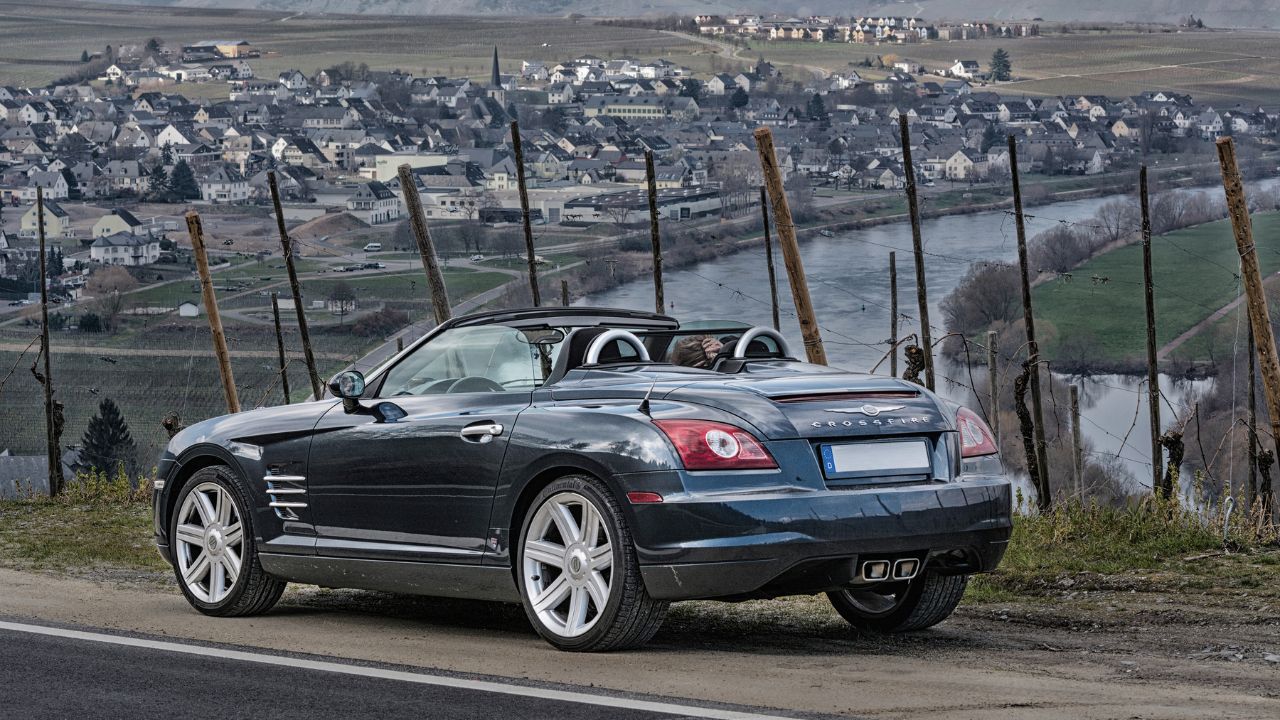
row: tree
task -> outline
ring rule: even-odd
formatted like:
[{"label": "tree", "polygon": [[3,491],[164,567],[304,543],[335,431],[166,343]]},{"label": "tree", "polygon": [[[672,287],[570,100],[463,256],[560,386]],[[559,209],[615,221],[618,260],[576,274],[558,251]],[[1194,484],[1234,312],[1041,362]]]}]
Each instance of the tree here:
[{"label": "tree", "polygon": [[104,328],[108,330],[114,329],[116,320],[125,307],[125,293],[138,288],[138,283],[126,269],[120,266],[107,266],[96,271],[87,281],[85,289],[87,294],[95,298],[95,308]]},{"label": "tree", "polygon": [[123,415],[116,404],[108,397],[104,397],[99,406],[99,413],[91,418],[82,440],[81,457],[86,465],[96,471],[105,474],[113,473],[122,467],[129,476],[135,475],[137,470],[137,448]]},{"label": "tree", "polygon": [[336,305],[336,311],[340,317],[345,317],[349,309],[355,306],[356,296],[350,285],[344,281],[340,280],[333,285],[328,296],[330,303]]},{"label": "tree", "polygon": [[149,38],[145,45],[146,51],[151,54],[160,54],[163,46],[163,41],[156,37]]},{"label": "tree", "polygon": [[149,177],[148,188],[148,194],[151,199],[162,202],[171,202],[173,194],[170,175],[165,170],[164,166],[160,165],[154,170]]},{"label": "tree", "polygon": [[997,81],[1007,81],[1011,79],[1012,66],[1009,54],[1002,48],[997,48],[994,52],[991,59],[991,74],[993,79]]},{"label": "tree", "polygon": [[80,62],[85,63],[89,62],[90,58],[88,51],[83,49],[80,58]]},{"label": "tree", "polygon": [[177,201],[199,198],[200,194],[199,186],[191,169],[185,160],[179,160],[174,167],[169,179],[171,193]]},{"label": "tree", "polygon": [[730,107],[736,109],[744,107],[749,103],[749,94],[739,86],[730,97]]},{"label": "tree", "polygon": [[814,94],[808,101],[806,110],[811,119],[821,122],[826,122],[828,115],[823,99],[820,95]]},{"label": "tree", "polygon": [[50,248],[46,255],[47,264],[46,271],[47,275],[51,278],[55,278],[61,275],[65,272],[63,254],[60,247],[55,246]]}]

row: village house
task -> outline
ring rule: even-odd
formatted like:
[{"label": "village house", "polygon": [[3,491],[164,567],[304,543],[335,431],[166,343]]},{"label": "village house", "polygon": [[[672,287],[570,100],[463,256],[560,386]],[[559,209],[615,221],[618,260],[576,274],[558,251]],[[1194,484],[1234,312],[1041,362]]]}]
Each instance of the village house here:
[{"label": "village house", "polygon": [[128,233],[117,233],[97,238],[90,247],[90,258],[93,262],[109,265],[140,266],[152,264],[158,261],[160,256],[160,241],[147,235],[136,235]]}]

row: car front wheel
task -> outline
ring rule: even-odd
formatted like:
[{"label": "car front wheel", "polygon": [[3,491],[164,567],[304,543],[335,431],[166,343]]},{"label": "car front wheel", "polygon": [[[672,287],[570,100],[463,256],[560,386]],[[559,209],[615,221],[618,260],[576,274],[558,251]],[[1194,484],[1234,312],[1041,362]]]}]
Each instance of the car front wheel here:
[{"label": "car front wheel", "polygon": [[524,521],[518,547],[517,576],[526,613],[539,634],[558,649],[572,651],[610,651],[639,646],[649,640],[661,625],[669,603],[650,598],[643,585],[631,538],[616,501],[599,481],[585,476],[570,476],[553,481],[534,500]]},{"label": "car front wheel", "polygon": [[855,627],[875,632],[892,633],[925,629],[941,622],[950,616],[961,600],[967,585],[968,575],[940,575],[926,573],[909,582],[887,582],[863,588],[853,588],[827,593],[829,600],[842,617]]},{"label": "car front wheel", "polygon": [[191,605],[204,614],[223,617],[252,615],[267,611],[278,601],[286,586],[285,582],[266,574],[259,563],[253,534],[248,501],[229,467],[214,466],[201,469],[193,474],[180,492],[170,524],[175,573],[180,587]]}]

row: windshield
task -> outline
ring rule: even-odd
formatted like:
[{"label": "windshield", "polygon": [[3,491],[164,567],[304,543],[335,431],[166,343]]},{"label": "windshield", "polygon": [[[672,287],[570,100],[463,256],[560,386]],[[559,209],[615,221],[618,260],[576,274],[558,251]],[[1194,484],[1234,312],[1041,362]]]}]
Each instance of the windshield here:
[{"label": "windshield", "polygon": [[383,397],[468,392],[528,391],[545,383],[563,345],[564,333],[556,328],[518,329],[502,325],[485,325],[449,329],[419,347],[390,370],[379,394]]}]

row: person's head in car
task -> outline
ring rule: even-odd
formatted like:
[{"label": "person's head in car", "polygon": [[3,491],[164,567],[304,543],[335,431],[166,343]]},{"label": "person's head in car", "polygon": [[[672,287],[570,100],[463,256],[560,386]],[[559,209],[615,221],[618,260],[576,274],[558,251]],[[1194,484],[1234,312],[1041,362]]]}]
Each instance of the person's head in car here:
[{"label": "person's head in car", "polygon": [[677,342],[671,353],[670,362],[676,365],[698,368],[710,368],[716,355],[722,349],[722,343],[717,339],[708,335],[699,335],[683,338]]}]

